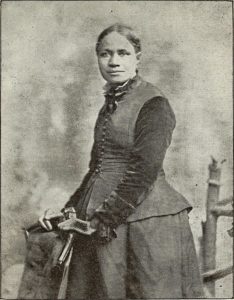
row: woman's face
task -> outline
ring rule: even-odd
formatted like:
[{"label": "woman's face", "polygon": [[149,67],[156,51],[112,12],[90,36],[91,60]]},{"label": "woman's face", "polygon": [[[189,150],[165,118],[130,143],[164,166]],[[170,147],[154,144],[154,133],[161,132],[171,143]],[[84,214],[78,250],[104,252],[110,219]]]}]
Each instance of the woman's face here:
[{"label": "woman's face", "polygon": [[103,38],[99,47],[98,56],[98,62],[100,71],[103,77],[107,82],[112,83],[122,83],[126,81],[135,76],[138,62],[139,64],[140,53],[136,54],[133,46],[127,39],[127,38],[116,32],[112,32]]}]

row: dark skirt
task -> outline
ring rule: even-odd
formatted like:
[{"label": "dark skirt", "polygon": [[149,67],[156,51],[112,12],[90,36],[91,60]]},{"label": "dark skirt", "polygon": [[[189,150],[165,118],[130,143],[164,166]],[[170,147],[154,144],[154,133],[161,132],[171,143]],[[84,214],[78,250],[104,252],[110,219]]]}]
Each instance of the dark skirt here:
[{"label": "dark skirt", "polygon": [[203,297],[203,291],[193,239],[186,210],[177,214],[165,216],[155,217],[122,225],[117,230],[117,238],[106,244],[102,244],[91,238],[80,236],[75,243],[73,255],[70,267],[66,297],[68,299],[137,299],[168,298],[199,298]]}]

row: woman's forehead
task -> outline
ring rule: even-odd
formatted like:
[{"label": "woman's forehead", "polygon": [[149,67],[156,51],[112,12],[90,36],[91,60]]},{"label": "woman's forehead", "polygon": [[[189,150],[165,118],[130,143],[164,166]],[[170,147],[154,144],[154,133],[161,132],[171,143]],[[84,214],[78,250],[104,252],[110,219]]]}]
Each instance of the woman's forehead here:
[{"label": "woman's forehead", "polygon": [[130,43],[126,37],[116,32],[111,32],[102,39],[99,48],[101,50],[106,50],[106,49],[110,50],[114,50],[125,49],[130,51],[134,51],[134,48],[132,44]]}]

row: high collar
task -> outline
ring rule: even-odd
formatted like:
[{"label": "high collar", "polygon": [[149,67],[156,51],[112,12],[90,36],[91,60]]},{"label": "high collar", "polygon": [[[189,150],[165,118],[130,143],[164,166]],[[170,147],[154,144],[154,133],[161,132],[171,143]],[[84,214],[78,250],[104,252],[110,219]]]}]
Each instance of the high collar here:
[{"label": "high collar", "polygon": [[140,81],[140,77],[137,73],[134,77],[128,80],[122,84],[120,85],[112,85],[109,83],[108,83],[103,87],[104,91],[104,95],[108,97],[117,97],[121,96],[125,94],[139,84]]}]

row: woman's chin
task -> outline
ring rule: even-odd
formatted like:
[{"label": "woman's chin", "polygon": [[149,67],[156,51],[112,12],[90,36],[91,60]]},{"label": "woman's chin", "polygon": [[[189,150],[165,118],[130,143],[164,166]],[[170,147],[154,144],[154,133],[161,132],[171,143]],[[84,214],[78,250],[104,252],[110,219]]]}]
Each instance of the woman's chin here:
[{"label": "woman's chin", "polygon": [[125,78],[121,76],[114,76],[110,77],[106,78],[106,79],[109,83],[114,84],[122,83],[128,80],[128,78]]}]

